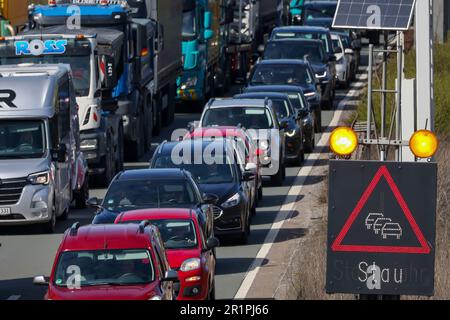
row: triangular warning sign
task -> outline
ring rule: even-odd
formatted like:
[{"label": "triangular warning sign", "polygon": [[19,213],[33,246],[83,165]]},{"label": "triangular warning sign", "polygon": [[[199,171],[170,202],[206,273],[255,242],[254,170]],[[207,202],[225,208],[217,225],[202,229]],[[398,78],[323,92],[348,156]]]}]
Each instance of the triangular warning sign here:
[{"label": "triangular warning sign", "polygon": [[[339,252],[360,252],[383,253],[396,253],[419,254],[428,254],[431,250],[422,232],[416,222],[408,206],[388,170],[386,166],[381,166],[368,186],[344,225],[344,226],[331,246],[332,251]],[[359,215],[364,206],[372,194],[375,188],[379,183],[382,177],[384,177],[395,197],[399,205],[411,227],[420,245],[419,247],[395,246],[360,245],[347,245],[341,243],[349,231],[354,222]]]}]

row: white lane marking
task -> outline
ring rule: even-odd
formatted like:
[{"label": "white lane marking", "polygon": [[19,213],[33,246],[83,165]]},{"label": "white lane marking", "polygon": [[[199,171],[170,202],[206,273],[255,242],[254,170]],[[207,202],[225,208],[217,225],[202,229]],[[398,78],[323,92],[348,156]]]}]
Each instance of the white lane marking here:
[{"label": "white lane marking", "polygon": [[22,295],[12,295],[6,300],[19,300],[21,296]]},{"label": "white lane marking", "polygon": [[[270,250],[286,218],[291,214],[297,198],[301,191],[306,178],[309,176],[316,161],[320,157],[320,153],[312,153],[305,158],[313,163],[309,166],[301,168],[286,197],[284,202],[279,211],[264,241],[264,242],[248,270],[234,298],[235,299],[245,299],[263,262]],[[352,98],[359,95],[360,91],[358,88],[364,83],[361,82],[357,82],[348,93],[347,97],[339,103],[337,108],[329,125],[331,127],[337,126],[347,102]],[[317,147],[327,146],[330,133],[323,133],[318,143]]]}]

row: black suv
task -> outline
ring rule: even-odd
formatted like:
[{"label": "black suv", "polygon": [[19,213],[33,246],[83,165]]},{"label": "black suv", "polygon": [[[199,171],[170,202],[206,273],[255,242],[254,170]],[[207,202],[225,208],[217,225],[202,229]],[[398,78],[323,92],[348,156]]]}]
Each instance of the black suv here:
[{"label": "black suv", "polygon": [[209,232],[208,236],[213,236],[213,205],[217,202],[218,198],[215,194],[207,194],[201,193],[199,187],[189,172],[179,169],[142,169],[138,170],[130,170],[122,172],[116,175],[109,186],[105,196],[101,203],[97,198],[92,198],[87,201],[88,205],[97,208],[92,224],[105,224],[114,223],[118,215],[123,212],[139,209],[160,208],[191,208],[203,215],[209,226]]},{"label": "black suv", "polygon": [[150,163],[151,168],[172,168],[177,167],[189,171],[203,193],[217,195],[218,200],[214,208],[214,220],[215,235],[222,238],[226,236],[231,237],[238,236],[241,243],[246,243],[250,232],[250,219],[252,211],[256,209],[256,204],[251,205],[252,193],[252,187],[255,176],[254,171],[245,171],[237,156],[236,150],[230,140],[221,138],[214,140],[187,140],[176,142],[163,142],[156,150]]}]

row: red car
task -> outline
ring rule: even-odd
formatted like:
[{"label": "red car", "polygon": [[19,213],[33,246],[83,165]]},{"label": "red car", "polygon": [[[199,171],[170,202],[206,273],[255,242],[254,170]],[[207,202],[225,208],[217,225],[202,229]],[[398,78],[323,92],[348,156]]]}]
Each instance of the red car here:
[{"label": "red car", "polygon": [[53,300],[171,300],[175,298],[173,282],[178,282],[177,271],[170,269],[160,233],[155,226],[150,225],[148,221],[144,221],[138,225],[91,225],[79,227],[79,223],[75,223],[65,234],[57,252],[50,279],[40,276],[34,278],[33,282],[38,285],[45,285],[49,287],[44,299]]},{"label": "red car", "polygon": [[216,261],[214,250],[219,244],[217,238],[213,237],[207,239],[205,235],[206,222],[194,210],[188,209],[170,209],[149,209],[130,211],[124,212],[117,217],[115,223],[131,223],[146,220],[159,229],[164,243],[169,263],[171,268],[178,271],[178,275],[180,282],[180,289],[177,300],[203,300],[215,298],[215,289],[214,282]]},{"label": "red car", "polygon": [[245,156],[245,170],[255,170],[255,201],[262,200],[263,194],[263,189],[261,171],[261,164],[260,157],[264,157],[264,151],[258,149],[256,145],[249,135],[247,134],[243,128],[227,126],[219,126],[215,127],[203,127],[195,129],[185,135],[184,139],[200,139],[216,137],[221,138],[229,138],[234,140],[239,151],[242,151]]}]

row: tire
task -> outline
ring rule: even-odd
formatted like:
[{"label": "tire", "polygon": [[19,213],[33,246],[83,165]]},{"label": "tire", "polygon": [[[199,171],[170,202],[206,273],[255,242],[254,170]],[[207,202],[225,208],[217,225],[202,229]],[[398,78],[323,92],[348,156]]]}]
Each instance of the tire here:
[{"label": "tire", "polygon": [[152,138],[153,132],[153,121],[152,108],[152,104],[148,105],[148,101],[151,101],[151,96],[148,96],[146,100],[146,104],[144,108],[145,117],[144,115],[145,120],[144,129],[145,129],[144,134],[144,143],[145,147],[144,152],[146,152],[150,151],[151,147]]},{"label": "tire", "polygon": [[107,151],[106,155],[102,157],[101,163],[101,167],[105,169],[104,174],[100,175],[98,180],[101,185],[101,186],[105,186],[107,187],[114,176],[116,171],[115,164],[116,163],[115,159],[114,154],[112,151],[113,149],[111,137],[112,136],[108,135],[107,140],[107,144],[109,147],[109,151]]},{"label": "tire", "polygon": [[215,277],[212,282],[212,288],[210,288],[210,291],[208,295],[208,300],[213,301],[216,299],[215,296]]},{"label": "tire", "polygon": [[[50,220],[42,225],[42,231],[47,234],[52,234],[55,232],[56,226],[56,217],[55,206],[52,207],[54,208],[52,211],[52,216]],[[61,217],[63,217],[66,213],[65,211]],[[66,211],[68,211],[67,208]],[[68,216],[68,213],[67,214]]]},{"label": "tire", "polygon": [[77,209],[84,209],[87,207],[86,202],[87,201],[89,197],[89,193],[88,176],[86,176],[85,179],[84,183],[81,190],[80,191],[75,193],[75,205]]},{"label": "tire", "polygon": [[258,190],[258,195],[257,197],[260,202],[263,198],[263,187],[261,186]]},{"label": "tire", "polygon": [[271,184],[274,186],[282,186],[283,184],[283,169],[282,165],[281,165],[278,171],[274,176],[273,174],[270,178],[271,180]]},{"label": "tire", "polygon": [[153,136],[159,136],[160,132],[161,134],[162,124],[162,115],[160,109],[159,104],[155,103],[157,101],[153,101],[153,108],[152,112],[153,120],[153,126],[152,130]]},{"label": "tire", "polygon": [[322,113],[320,109],[316,114],[315,121],[315,126],[316,130],[318,133],[322,133],[322,117],[321,113]]},{"label": "tire", "polygon": [[256,214],[256,209],[257,205],[256,202],[256,198],[254,204],[250,210],[251,216],[255,216]]},{"label": "tire", "polygon": [[[138,130],[136,140],[130,142],[130,151],[129,153],[131,162],[132,161],[139,161],[142,156],[144,155],[145,151],[145,136],[144,138],[145,130],[145,118],[144,120],[142,116],[138,118]],[[143,115],[144,111],[141,110],[140,114]]]},{"label": "tire", "polygon": [[315,143],[315,130],[313,130],[311,139],[307,145],[305,147],[305,152],[308,153],[312,153],[314,151]]},{"label": "tire", "polygon": [[294,162],[294,165],[299,166],[301,166],[304,161],[305,157],[305,154],[304,149],[300,149],[298,154]]}]

